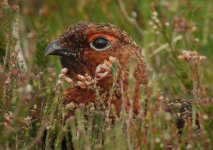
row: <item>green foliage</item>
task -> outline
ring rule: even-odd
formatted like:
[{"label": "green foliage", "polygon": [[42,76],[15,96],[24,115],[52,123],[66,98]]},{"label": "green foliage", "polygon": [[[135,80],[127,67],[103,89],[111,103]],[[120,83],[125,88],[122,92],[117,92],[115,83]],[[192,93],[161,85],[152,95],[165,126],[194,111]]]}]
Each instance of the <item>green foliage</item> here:
[{"label": "green foliage", "polygon": [[[213,149],[213,123],[212,119],[213,113],[212,97],[213,93],[213,73],[212,69],[213,57],[213,34],[212,25],[213,21],[212,8],[212,0],[200,1],[186,1],[168,0],[154,1],[150,0],[144,1],[140,0],[130,1],[114,0],[101,1],[97,0],[67,1],[56,0],[32,1],[23,0],[19,2],[11,0],[7,6],[0,1],[0,125],[0,149],[60,149],[65,139],[68,148],[83,149],[164,149],[171,145],[178,149]],[[131,112],[127,113],[123,107],[120,117],[116,117],[114,108],[109,108],[115,118],[112,126],[105,113],[101,111],[102,101],[99,105],[99,109],[89,106],[82,105],[76,112],[75,117],[71,117],[64,124],[64,119],[68,110],[62,105],[62,92],[68,85],[62,82],[57,76],[61,68],[60,61],[56,57],[44,58],[44,50],[48,43],[58,36],[70,25],[79,21],[106,22],[114,24],[125,30],[141,46],[150,70],[150,84],[152,89],[149,101],[149,108],[147,116],[137,116],[133,118]],[[175,120],[177,116],[162,111],[164,100],[179,98],[187,98],[194,99],[196,95],[192,91],[194,84],[193,74],[189,64],[178,59],[182,50],[196,51],[207,57],[199,67],[201,98],[208,101],[205,105],[194,105],[193,111],[199,112],[201,129],[200,131],[189,125],[184,128],[181,142],[176,133]],[[130,73],[128,89],[130,97],[133,97],[134,86],[135,82]],[[113,77],[117,80],[118,64],[113,63]],[[189,27],[182,26],[177,29],[176,24],[182,20],[183,25],[188,23]],[[142,100],[141,110],[144,111],[144,92],[141,92]],[[14,33],[14,29],[18,30],[18,38]],[[20,59],[17,54],[22,55]],[[20,48],[17,51],[17,44]],[[182,32],[176,30],[184,30]]]}]

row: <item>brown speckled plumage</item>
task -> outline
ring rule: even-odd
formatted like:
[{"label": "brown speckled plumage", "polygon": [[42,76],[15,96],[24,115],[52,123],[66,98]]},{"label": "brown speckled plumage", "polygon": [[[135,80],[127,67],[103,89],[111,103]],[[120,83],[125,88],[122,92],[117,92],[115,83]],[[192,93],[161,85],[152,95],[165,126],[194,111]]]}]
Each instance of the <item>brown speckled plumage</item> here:
[{"label": "brown speckled plumage", "polygon": [[[135,59],[136,63],[134,74],[136,80],[135,93],[135,99],[134,103],[135,111],[137,111],[139,95],[139,89],[140,85],[144,85],[148,83],[147,77],[146,64],[140,48],[127,34],[127,33],[121,30],[117,27],[113,25],[109,24],[78,23],[78,24],[70,26],[67,31],[63,34],[57,38],[56,44],[62,48],[72,53],[72,56],[60,56],[61,64],[62,62],[63,67],[68,68],[68,72],[67,75],[75,82],[78,80],[76,75],[81,75],[83,76],[88,75],[94,78],[95,76],[95,70],[98,68],[96,67],[105,61],[105,60],[109,60],[109,57],[113,57],[117,59],[120,66],[119,70],[118,79],[117,81],[113,81],[112,74],[106,77],[99,81],[98,81],[97,85],[101,88],[103,93],[109,90],[112,86],[113,82],[117,82],[117,87],[119,88],[121,82],[124,89],[126,88],[128,79],[129,71],[129,67],[131,59]],[[86,104],[89,102],[95,102],[94,92],[88,89],[83,91],[78,87],[74,87],[67,90],[64,95],[64,104],[68,104],[69,102],[73,102],[78,104],[82,103]],[[90,45],[94,37],[104,37],[108,40],[109,48],[101,51],[94,50]],[[116,97],[113,102],[119,105],[114,101],[119,101],[121,106],[120,98]],[[119,113],[120,106],[115,107]],[[89,99],[86,95],[88,94],[90,95]],[[123,81],[120,81],[119,81],[122,77]]]},{"label": "brown speckled plumage", "polygon": [[[109,59],[109,56],[112,56],[118,58],[120,63],[122,67],[128,70],[128,59],[131,57],[129,56],[137,58],[138,64],[136,74],[137,78],[140,78],[140,82],[146,83],[146,68],[143,56],[142,56],[140,47],[136,45],[132,39],[127,35],[127,33],[121,30],[117,27],[113,25],[109,24],[103,24],[83,23],[79,23],[70,27],[69,27],[67,31],[59,37],[57,42],[60,46],[73,52],[77,55],[75,61],[68,58],[63,57],[61,60],[63,67],[69,68],[69,76],[75,79],[75,75],[78,74],[85,75],[86,73],[94,77],[96,67],[104,61]],[[111,46],[108,50],[99,52],[92,50],[88,41],[88,38],[95,34],[101,34],[108,35],[114,37],[113,41],[111,41]]]},{"label": "brown speckled plumage", "polygon": [[[135,69],[133,74],[136,82],[135,87],[134,99],[133,106],[135,114],[139,111],[140,86],[142,85],[146,86],[148,82],[148,78],[145,60],[143,56],[140,48],[126,33],[115,26],[110,24],[79,23],[70,27],[65,33],[58,37],[56,41],[51,45],[54,45],[56,50],[59,46],[59,48],[66,51],[66,54],[61,54],[60,51],[55,54],[52,49],[48,48],[48,54],[59,55],[63,67],[68,68],[67,76],[69,76],[74,82],[78,82],[78,74],[83,76],[87,75],[95,78],[95,73],[98,66],[102,63],[107,60],[108,61],[110,57],[115,57],[118,61],[119,65],[118,80],[113,82],[113,76],[109,75],[100,80],[98,80],[97,84],[100,88],[101,93],[108,95],[111,88],[114,82],[117,84],[117,89],[112,100],[112,104],[114,104],[117,111],[119,113],[122,103],[121,98],[121,94],[125,95],[127,100],[128,98],[126,93],[128,79],[129,75],[129,66],[132,59],[135,63]],[[96,95],[94,90],[88,88],[84,89],[78,86],[70,88],[64,92],[64,98],[63,102],[66,106],[72,103],[75,107],[82,103],[87,104],[90,102],[96,102]],[[97,37],[102,37],[106,38],[109,45],[107,49],[100,51],[95,50],[91,46],[91,42]],[[186,103],[188,104],[182,103],[181,108],[177,108],[181,111],[181,119],[184,118],[184,113],[187,113],[187,116],[191,116],[191,103]],[[167,111],[172,112],[174,106],[171,102],[166,109]],[[74,114],[74,109],[69,112],[65,119]],[[189,113],[186,111],[182,111],[182,109],[190,109]],[[123,88],[123,93],[119,91]]]}]

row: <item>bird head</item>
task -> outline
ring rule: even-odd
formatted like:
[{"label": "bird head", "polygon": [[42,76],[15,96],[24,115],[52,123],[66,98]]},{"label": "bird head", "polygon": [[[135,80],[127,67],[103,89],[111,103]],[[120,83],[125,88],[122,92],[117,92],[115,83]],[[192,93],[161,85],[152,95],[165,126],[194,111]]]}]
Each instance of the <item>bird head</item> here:
[{"label": "bird head", "polygon": [[68,76],[75,80],[77,74],[83,75],[87,74],[94,77],[95,70],[99,64],[100,64],[105,60],[109,60],[109,57],[116,57],[123,68],[127,68],[129,59],[130,57],[134,56],[139,62],[142,56],[141,52],[140,47],[136,45],[133,41],[127,34],[127,33],[121,30],[117,27],[113,25],[109,24],[104,24],[82,23],[78,23],[68,28],[68,30],[47,46],[46,50],[45,55],[55,55],[59,56],[63,67],[68,68]]}]

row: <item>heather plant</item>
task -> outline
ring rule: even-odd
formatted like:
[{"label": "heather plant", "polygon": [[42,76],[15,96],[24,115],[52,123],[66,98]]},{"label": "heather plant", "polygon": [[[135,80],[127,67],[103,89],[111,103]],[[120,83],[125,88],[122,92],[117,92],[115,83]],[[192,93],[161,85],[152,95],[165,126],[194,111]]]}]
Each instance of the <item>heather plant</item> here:
[{"label": "heather plant", "polygon": [[[3,0],[0,4],[0,136],[0,149],[63,149],[63,146],[76,149],[166,149],[170,148],[177,149],[213,149],[213,107],[212,103],[213,89],[212,85],[213,81],[212,71],[213,55],[212,49],[213,37],[212,24],[213,20],[211,0],[201,1],[182,0],[142,1],[125,1],[121,0],[115,1],[92,1],[88,0],[72,1],[46,0],[42,1],[12,0]],[[133,115],[133,102],[135,82],[133,76],[135,65],[133,60],[130,66],[130,73],[128,81],[127,94],[130,99],[130,107],[129,111],[123,106],[119,117],[114,107],[109,104],[113,96],[113,92],[117,87],[113,84],[110,96],[104,95],[95,83],[111,72],[115,81],[118,80],[119,64],[115,58],[111,57],[109,61],[105,61],[97,67],[95,79],[89,76],[78,76],[79,81],[75,83],[66,76],[67,68],[61,68],[59,60],[54,57],[44,57],[44,49],[52,39],[65,30],[69,25],[83,20],[94,22],[108,22],[114,24],[127,31],[142,48],[148,67],[149,84],[141,88],[140,110],[137,116]],[[82,104],[78,106],[72,103],[68,104],[64,107],[62,100],[64,90],[75,84],[82,88],[90,88],[95,89],[97,97],[97,104],[91,103],[87,105]],[[181,115],[178,109],[187,104],[192,103],[192,107],[182,117],[186,118],[185,126],[182,131],[177,131],[176,122]],[[75,110],[75,115],[63,121],[69,110]],[[110,100],[107,108],[103,103],[106,97]],[[199,126],[195,122],[199,120]]]}]

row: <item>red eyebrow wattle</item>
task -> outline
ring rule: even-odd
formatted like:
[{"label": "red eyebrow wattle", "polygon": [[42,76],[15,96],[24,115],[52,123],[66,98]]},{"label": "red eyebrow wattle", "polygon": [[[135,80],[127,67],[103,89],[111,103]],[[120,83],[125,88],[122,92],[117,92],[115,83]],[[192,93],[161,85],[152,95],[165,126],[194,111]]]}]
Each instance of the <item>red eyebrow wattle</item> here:
[{"label": "red eyebrow wattle", "polygon": [[107,34],[95,33],[97,34],[93,34],[87,37],[87,41],[90,42],[92,42],[95,38],[99,37],[103,37],[109,40],[111,40],[111,41],[115,39],[115,37]]}]

